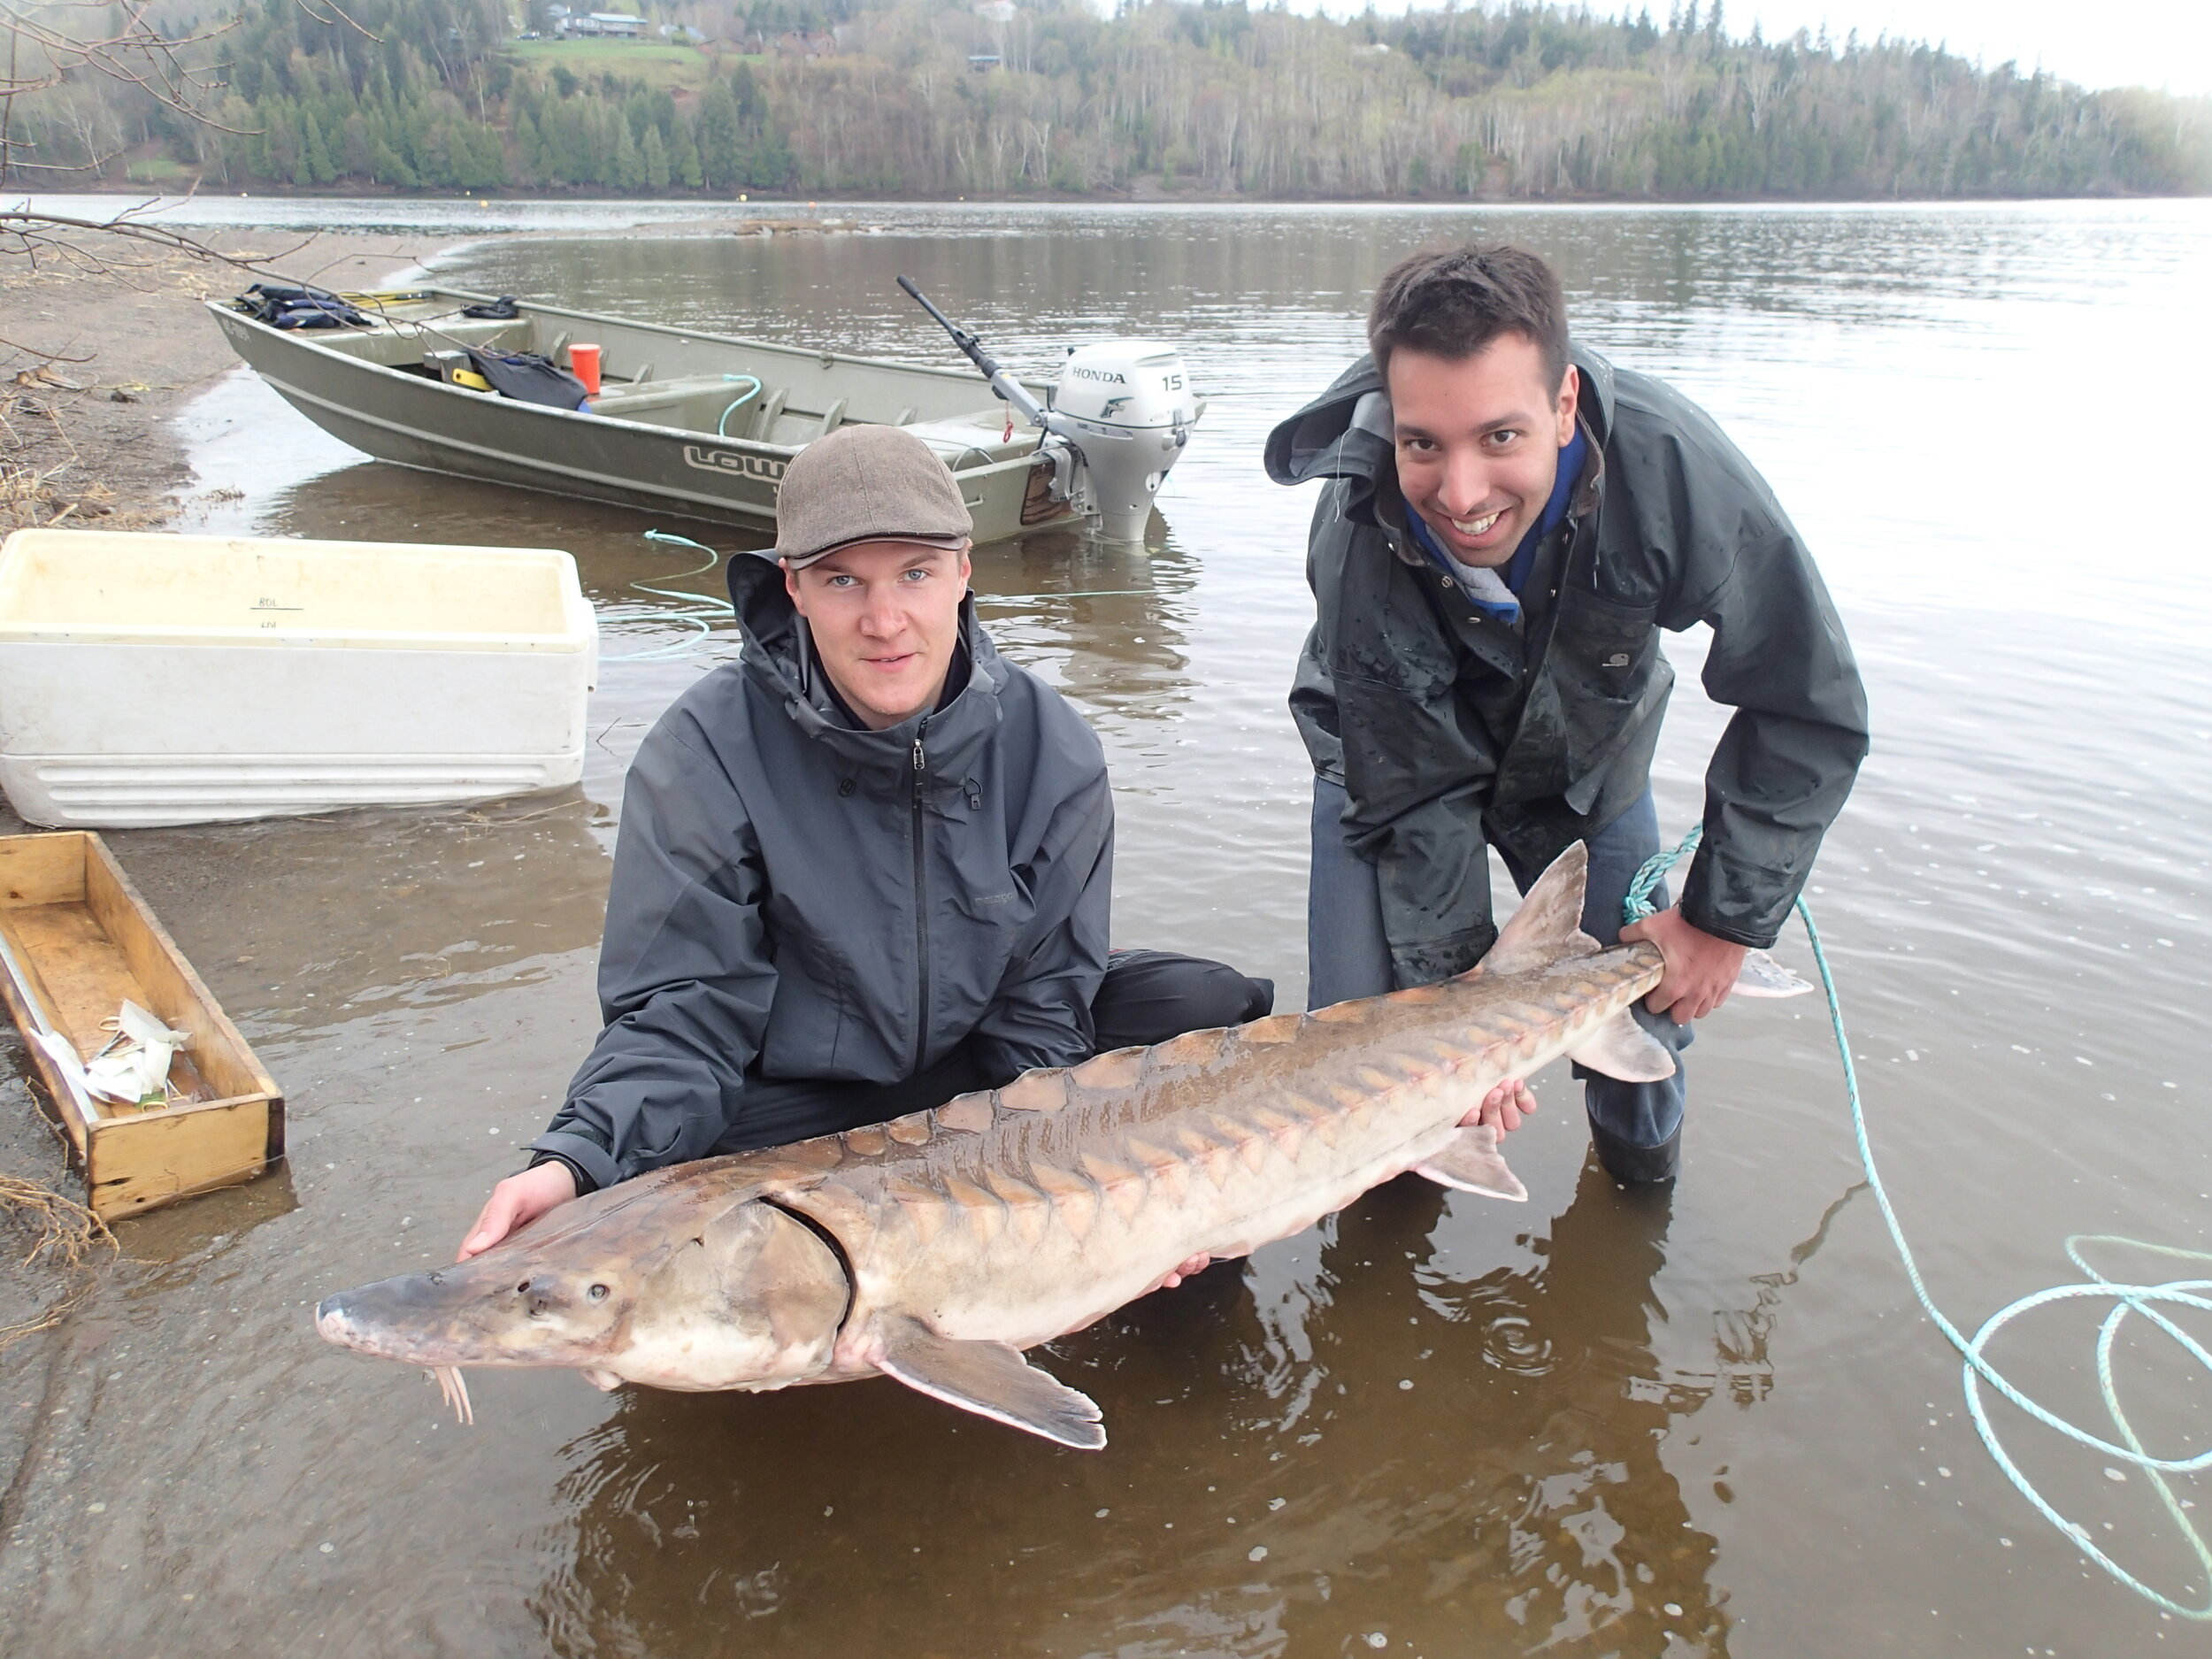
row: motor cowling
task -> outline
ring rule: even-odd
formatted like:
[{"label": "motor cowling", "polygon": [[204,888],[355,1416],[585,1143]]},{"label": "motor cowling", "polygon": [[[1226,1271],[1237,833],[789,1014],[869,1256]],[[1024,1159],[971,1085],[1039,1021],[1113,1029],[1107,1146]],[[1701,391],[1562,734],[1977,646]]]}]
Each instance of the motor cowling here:
[{"label": "motor cowling", "polygon": [[1194,391],[1179,350],[1164,342],[1111,338],[1072,349],[1062,365],[1051,404],[1054,413],[1067,419],[1069,437],[1081,455],[1085,505],[1098,516],[1100,534],[1110,540],[1141,541],[1156,494],[1185,447],[1203,407]]}]

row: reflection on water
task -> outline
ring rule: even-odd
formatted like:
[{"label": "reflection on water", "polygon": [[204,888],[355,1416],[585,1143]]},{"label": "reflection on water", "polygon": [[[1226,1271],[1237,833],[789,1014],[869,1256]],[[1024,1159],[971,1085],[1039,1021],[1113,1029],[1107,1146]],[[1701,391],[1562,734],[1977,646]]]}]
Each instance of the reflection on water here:
[{"label": "reflection on water", "polygon": [[[595,1025],[591,961],[624,764],[667,702],[736,647],[726,626],[690,657],[605,664],[582,789],[541,802],[115,837],[119,855],[286,1084],[295,1110],[290,1185],[211,1196],[130,1228],[131,1263],[75,1325],[48,1379],[0,1391],[0,1408],[54,1426],[0,1504],[0,1647],[50,1655],[222,1649],[505,1653],[1607,1654],[2153,1653],[2182,1641],[2037,1521],[1983,1455],[1959,1405],[1956,1364],[1914,1307],[1858,1171],[1824,1018],[1800,1004],[1732,1007],[1700,1033],[1683,1182],[1656,1203],[1591,1175],[1574,1091],[1556,1075],[1513,1153],[1532,1201],[1517,1210],[1401,1181],[1328,1224],[1056,1344],[1048,1363],[1102,1402],[1114,1443],[1098,1457],[1060,1452],[881,1382],[733,1399],[595,1392],[570,1375],[480,1372],[475,1429],[443,1425],[419,1379],[318,1345],[303,1312],[322,1293],[440,1257],[558,1094]],[[2212,275],[2212,205],[2188,203],[1927,210],[864,209],[884,234],[810,239],[619,238],[478,246],[446,265],[456,281],[684,323],[947,364],[951,349],[891,284],[904,271],[1013,363],[1044,369],[1078,336],[1135,332],[1179,342],[1210,407],[1139,549],[1057,533],[976,552],[980,610],[1003,649],[1063,687],[1101,733],[1118,787],[1117,941],[1226,955],[1301,1003],[1308,773],[1281,703],[1310,607],[1302,577],[1310,495],[1264,483],[1260,440],[1356,351],[1366,289],[1400,251],[1448,234],[1509,234],[1558,261],[1585,338],[1700,396],[1763,469],[1822,559],[1868,672],[1877,747],[1810,890],[1847,994],[1875,1146],[1935,1294],[1963,1323],[2070,1271],[2059,1241],[2077,1231],[2206,1248],[2212,1187],[2203,986],[2212,979],[2212,594],[2199,533],[2163,499],[2212,441],[2212,335],[2190,325]],[[718,593],[639,515],[356,461],[249,380],[229,380],[196,411],[208,522],[222,529],[570,548],[618,654],[684,638],[634,583]],[[2196,1571],[2137,1481],[2008,1424],[2038,1480],[2095,1536],[2176,1590]],[[1663,820],[1689,823],[1722,714],[1694,695],[1701,640],[1669,641],[1683,681],[1655,773]],[[2202,1442],[2201,1389],[2134,1352],[2121,1356],[2131,1415],[2167,1445]],[[2079,1403],[2093,1362],[2064,1320],[2023,1335],[2009,1359],[2030,1390]]]},{"label": "reflection on water", "polygon": [[993,1652],[1329,1653],[1380,1634],[1390,1649],[1437,1654],[1569,1648],[1601,1631],[1614,1651],[1723,1653],[1729,1620],[1709,1576],[1716,1553],[1661,1459],[1666,1436],[1700,1398],[1655,1385],[1649,1334],[1670,1213],[1666,1194],[1623,1194],[1593,1165],[1527,1265],[1466,1282],[1434,1271],[1430,1240],[1449,1201],[1439,1187],[1409,1179],[1371,1194],[1247,1285],[1225,1270],[1051,1347],[1047,1363],[1101,1402],[1113,1440],[1108,1458],[1078,1463],[881,1381],[732,1402],[634,1392],[571,1447],[560,1494],[575,1514],[563,1566],[533,1601],[552,1648],[563,1654],[715,1654],[742,1627],[749,1649],[964,1653],[984,1627]]},{"label": "reflection on water", "polygon": [[1189,656],[1184,642],[1196,565],[1169,534],[1145,547],[1114,545],[1065,531],[979,549],[973,559],[979,615],[1002,649],[1042,674],[1083,707],[1095,726],[1120,745],[1138,743],[1143,724],[1173,722],[1192,697]]}]

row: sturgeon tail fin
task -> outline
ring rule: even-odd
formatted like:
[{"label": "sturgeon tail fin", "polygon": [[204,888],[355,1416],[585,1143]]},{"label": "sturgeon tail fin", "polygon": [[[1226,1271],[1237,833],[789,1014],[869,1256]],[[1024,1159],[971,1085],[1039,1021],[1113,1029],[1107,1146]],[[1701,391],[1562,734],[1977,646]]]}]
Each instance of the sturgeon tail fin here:
[{"label": "sturgeon tail fin", "polygon": [[1810,993],[1815,987],[1764,951],[1754,949],[1747,952],[1732,989],[1732,995],[1758,998],[1781,998]]}]

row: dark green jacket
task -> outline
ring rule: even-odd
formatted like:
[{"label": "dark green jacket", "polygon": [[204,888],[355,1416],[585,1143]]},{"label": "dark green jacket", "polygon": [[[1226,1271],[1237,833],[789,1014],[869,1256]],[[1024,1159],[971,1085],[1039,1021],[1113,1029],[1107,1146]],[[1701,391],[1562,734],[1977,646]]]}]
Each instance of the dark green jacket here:
[{"label": "dark green jacket", "polygon": [[1705,412],[1663,382],[1578,349],[1581,419],[1592,449],[1564,525],[1545,543],[1524,590],[1521,629],[1479,613],[1415,547],[1396,485],[1389,401],[1370,357],[1270,434],[1265,465],[1279,484],[1327,480],[1311,525],[1308,572],[1317,615],[1299,664],[1290,704],[1317,772],[1346,786],[1352,844],[1379,867],[1385,926],[1400,986],[1429,982],[1470,967],[1492,943],[1486,839],[1535,868],[1609,823],[1642,795],[1673,677],[1656,634],[1708,622],[1714,633],[1702,680],[1710,696],[1736,709],[1709,767],[1703,839],[1682,888],[1682,914],[1704,932],[1755,948],[1772,944],[1867,752],[1867,707],[1849,643],[1813,562],[1767,485]]}]

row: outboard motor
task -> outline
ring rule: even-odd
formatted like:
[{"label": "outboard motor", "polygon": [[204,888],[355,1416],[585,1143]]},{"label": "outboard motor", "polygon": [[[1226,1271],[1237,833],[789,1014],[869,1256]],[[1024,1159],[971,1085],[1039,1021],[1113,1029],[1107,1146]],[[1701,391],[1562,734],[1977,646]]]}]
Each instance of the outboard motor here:
[{"label": "outboard motor", "polygon": [[1114,541],[1142,541],[1156,494],[1185,447],[1201,411],[1179,349],[1162,342],[1113,338],[1071,349],[1061,369],[1049,411],[1094,426],[1125,433],[1125,439],[1078,432],[1067,434],[1079,451],[1085,505],[1099,517],[1101,535]]},{"label": "outboard motor", "polygon": [[1139,339],[1109,339],[1071,349],[1044,405],[983,350],[975,336],[954,325],[903,275],[898,284],[937,320],[988,380],[996,395],[1045,432],[1038,452],[1053,465],[1052,495],[1079,513],[1096,516],[1102,538],[1140,542],[1145,534],[1154,497],[1186,445],[1204,405],[1193,391],[1179,350],[1169,343]]}]

